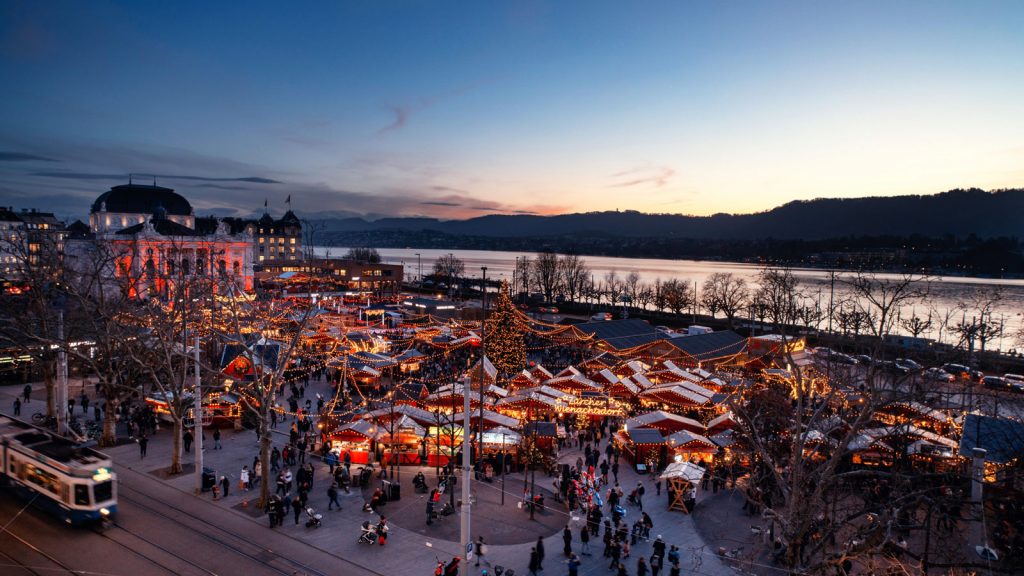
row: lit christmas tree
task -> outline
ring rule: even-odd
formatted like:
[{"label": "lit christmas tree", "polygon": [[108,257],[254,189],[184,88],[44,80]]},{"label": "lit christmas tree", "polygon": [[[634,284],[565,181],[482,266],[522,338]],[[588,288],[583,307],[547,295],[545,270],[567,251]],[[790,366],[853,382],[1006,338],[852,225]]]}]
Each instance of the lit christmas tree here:
[{"label": "lit christmas tree", "polygon": [[520,323],[519,314],[512,303],[507,282],[502,282],[498,296],[489,317],[486,322],[486,332],[484,340],[485,353],[502,377],[508,377],[519,372],[526,366],[526,356],[523,333]]}]

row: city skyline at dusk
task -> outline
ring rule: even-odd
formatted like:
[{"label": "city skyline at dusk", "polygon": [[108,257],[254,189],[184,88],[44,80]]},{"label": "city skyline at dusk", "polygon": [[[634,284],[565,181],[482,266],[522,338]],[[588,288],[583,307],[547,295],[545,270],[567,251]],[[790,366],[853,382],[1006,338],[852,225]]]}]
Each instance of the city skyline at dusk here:
[{"label": "city skyline at dusk", "polygon": [[622,209],[703,215],[719,212],[750,213],[802,199],[935,193],[955,187],[1007,188],[1024,183],[1024,8],[1015,3],[652,3],[627,7],[608,2],[580,4],[372,3],[324,4],[297,13],[266,2],[231,5],[6,2],[0,10],[0,80],[6,106],[0,114],[0,204],[37,207],[80,218],[98,194],[136,174],[185,193],[201,213],[248,214],[262,211],[264,199],[279,213],[290,194],[296,212],[306,216],[420,216],[462,218],[495,213],[548,214]]}]

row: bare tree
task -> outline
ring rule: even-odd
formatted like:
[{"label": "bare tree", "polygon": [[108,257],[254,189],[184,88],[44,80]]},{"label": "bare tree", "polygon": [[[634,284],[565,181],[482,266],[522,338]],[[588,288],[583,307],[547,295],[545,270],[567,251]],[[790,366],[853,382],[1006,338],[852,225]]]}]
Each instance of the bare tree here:
[{"label": "bare tree", "polygon": [[[794,360],[794,351],[803,349],[793,331],[800,317],[801,287],[789,269],[768,268],[761,272],[754,300],[761,304],[779,339],[775,354],[789,368],[784,377],[762,381],[750,393],[734,397],[730,405],[740,424],[742,437],[753,453],[747,497],[755,507],[761,507],[775,541],[772,551],[774,558],[795,573],[833,573],[846,559],[876,556],[896,538],[892,529],[902,501],[886,509],[881,524],[890,531],[877,532],[878,524],[871,521],[877,511],[848,489],[848,483],[860,473],[843,471],[841,464],[850,456],[849,448],[870,421],[878,408],[893,399],[892,386],[885,386],[875,370],[869,369],[862,389],[854,389],[840,378],[828,378],[808,370]],[[860,395],[856,402],[848,402],[854,390]]]},{"label": "bare tree", "polygon": [[851,276],[842,278],[841,282],[847,285],[850,291],[851,303],[859,310],[871,318],[870,331],[876,338],[883,339],[892,332],[897,322],[901,309],[924,298],[927,294],[926,276],[911,274],[903,274],[891,279],[885,275],[857,272]]},{"label": "bare tree", "polygon": [[900,326],[909,333],[912,337],[916,338],[923,334],[928,332],[932,328],[933,324],[931,317],[922,318],[914,313],[910,318],[900,318]]},{"label": "bare tree", "polygon": [[532,275],[537,285],[544,296],[545,301],[552,301],[561,284],[561,276],[559,272],[558,259],[557,255],[551,252],[542,252],[532,261]]},{"label": "bare tree", "polygon": [[692,285],[687,280],[671,279],[662,284],[666,306],[676,315],[680,315],[690,308],[696,300]]},{"label": "bare tree", "polygon": [[619,277],[617,271],[613,269],[605,273],[604,280],[601,291],[608,303],[614,306],[618,301],[619,297],[622,293],[622,281]]},{"label": "bare tree", "polygon": [[63,306],[63,292],[59,288],[65,279],[64,258],[64,245],[61,237],[56,235],[39,235],[28,229],[22,222],[0,222],[0,260],[5,278],[12,281],[13,289],[0,291],[0,332],[5,346],[17,351],[19,355],[31,357],[31,366],[40,370],[46,392],[46,411],[48,416],[57,416],[55,390],[57,370],[57,348],[53,345],[57,340],[59,308]]},{"label": "bare tree", "polygon": [[726,314],[730,328],[734,328],[734,321],[736,316],[746,305],[749,293],[744,279],[731,273],[716,272],[710,275],[704,283],[700,300],[701,304],[710,311],[713,318],[719,310]]},{"label": "bare tree", "polygon": [[561,257],[558,263],[562,286],[564,287],[565,294],[569,301],[575,302],[583,296],[586,286],[590,279],[590,271],[583,259],[574,254],[568,254]]},{"label": "bare tree", "polygon": [[530,293],[532,283],[531,279],[532,275],[532,260],[527,256],[516,258],[516,264],[514,273],[518,286],[513,286],[513,297],[515,297],[514,291],[526,294]]},{"label": "bare tree", "polygon": [[[223,346],[228,347],[225,358],[228,362],[240,357],[250,369],[250,376],[234,384],[246,400],[244,407],[252,415],[259,436],[261,469],[270,471],[271,431],[271,414],[277,402],[278,389],[285,381],[285,373],[300,351],[302,336],[314,310],[307,301],[265,302],[239,297],[226,300],[221,310],[221,320],[215,324],[217,337]],[[269,488],[272,482],[262,482],[260,486],[259,505],[265,505],[270,495]]]},{"label": "bare tree", "polygon": [[640,273],[634,270],[627,275],[623,282],[623,292],[629,299],[630,306],[637,306],[638,304],[640,293],[642,290],[642,285],[640,281],[641,278]]},{"label": "bare tree", "polygon": [[377,263],[381,262],[381,256],[375,248],[369,247],[354,247],[349,249],[343,258],[365,263]]}]

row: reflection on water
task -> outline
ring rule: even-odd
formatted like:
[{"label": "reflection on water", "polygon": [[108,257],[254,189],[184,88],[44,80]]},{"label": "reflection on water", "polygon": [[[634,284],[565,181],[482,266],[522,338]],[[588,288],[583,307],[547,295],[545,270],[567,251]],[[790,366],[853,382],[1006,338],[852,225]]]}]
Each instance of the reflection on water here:
[{"label": "reflection on water", "polygon": [[[1024,280],[991,279],[942,276],[929,278],[928,298],[901,311],[904,318],[914,315],[924,318],[931,316],[934,325],[927,337],[940,339],[939,318],[951,317],[953,322],[971,321],[972,312],[959,310],[957,305],[968,300],[979,291],[999,287],[1004,298],[993,310],[992,319],[1004,326],[1004,336],[987,344],[988,349],[1010,349],[1015,347],[1013,336],[1024,323]],[[615,257],[585,256],[584,260],[591,271],[595,282],[601,283],[606,272],[615,270],[621,278],[633,271],[638,272],[643,282],[652,284],[655,280],[682,279],[702,285],[708,276],[717,272],[730,272],[754,283],[761,267],[757,265],[737,263],[681,260],[619,258]],[[487,278],[511,281],[517,257],[536,257],[535,253],[465,250],[399,249],[379,248],[384,263],[404,264],[407,280],[430,274],[436,259],[450,253],[464,261],[466,277],[481,277],[481,267],[487,267]],[[794,269],[794,274],[801,280],[810,299],[819,302],[822,310],[827,309],[832,284],[829,271],[817,269]],[[315,249],[318,255],[343,256],[347,248],[320,248]],[[836,282],[832,302],[841,301],[847,292],[841,282]],[[945,329],[941,329],[941,340],[950,344],[955,337]],[[880,278],[899,278],[894,274],[878,274]]]}]

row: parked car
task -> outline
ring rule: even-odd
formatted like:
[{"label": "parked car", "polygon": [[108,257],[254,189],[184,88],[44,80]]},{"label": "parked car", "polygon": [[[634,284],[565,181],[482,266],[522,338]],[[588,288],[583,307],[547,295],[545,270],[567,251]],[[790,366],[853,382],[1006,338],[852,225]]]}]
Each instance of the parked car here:
[{"label": "parked car", "polygon": [[956,378],[970,379],[972,373],[971,369],[961,364],[947,363],[941,367],[944,371],[952,375]]},{"label": "parked car", "polygon": [[874,360],[870,355],[861,354],[854,357],[859,364],[866,366],[870,366],[874,364]]},{"label": "parked car", "polygon": [[1007,373],[1002,376],[1006,379],[1010,380],[1012,385],[1013,382],[1024,383],[1024,375],[1011,373]]},{"label": "parked car", "polygon": [[560,311],[555,305],[545,304],[537,307],[537,312],[543,314],[556,314]]},{"label": "parked car", "polygon": [[591,316],[591,321],[609,321],[613,319],[612,314],[608,312],[600,312]]},{"label": "parked car", "polygon": [[997,376],[985,376],[982,380],[983,387],[998,390],[1009,390],[1010,388],[1009,381],[1003,377]]},{"label": "parked car", "polygon": [[924,371],[924,377],[930,380],[945,382],[951,382],[955,381],[956,377],[937,367],[933,367]]},{"label": "parked car", "polygon": [[910,373],[909,369],[905,367],[900,365],[893,361],[884,361],[881,365],[882,369],[893,374],[900,375],[906,375]]},{"label": "parked car", "polygon": [[833,353],[830,358],[831,361],[841,364],[852,365],[857,365],[857,360],[853,357],[849,355],[841,353]]},{"label": "parked car", "polygon": [[914,372],[922,370],[923,366],[911,359],[900,358],[895,361],[896,365],[906,368],[910,372]]}]

